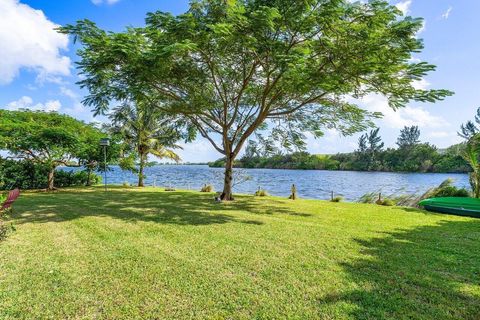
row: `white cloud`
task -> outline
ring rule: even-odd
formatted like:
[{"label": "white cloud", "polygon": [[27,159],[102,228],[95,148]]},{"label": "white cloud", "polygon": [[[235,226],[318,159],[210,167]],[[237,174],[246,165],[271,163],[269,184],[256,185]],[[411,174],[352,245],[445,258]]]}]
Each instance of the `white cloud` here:
[{"label": "white cloud", "polygon": [[402,10],[403,15],[407,15],[410,11],[410,7],[412,3],[412,0],[403,0],[396,4],[396,6],[401,12]]},{"label": "white cloud", "polygon": [[419,107],[406,106],[397,110],[396,111],[389,107],[387,98],[376,94],[370,94],[362,99],[361,102],[367,110],[374,112],[380,112],[385,116],[378,122],[391,128],[402,128],[405,126],[410,126],[415,125],[421,128],[442,128],[450,125],[446,120],[441,117],[433,115],[428,111],[423,108]]},{"label": "white cloud", "polygon": [[446,131],[433,131],[431,132],[430,132],[426,135],[430,138],[441,138],[450,137],[451,135],[451,133]]},{"label": "white cloud", "polygon": [[447,10],[447,11],[442,14],[441,17],[441,18],[446,20],[447,19],[449,18],[451,13],[453,9],[453,8],[451,5]]},{"label": "white cloud", "polygon": [[91,0],[92,3],[96,5],[100,5],[104,3],[106,3],[110,5],[112,5],[120,1],[121,0]]},{"label": "white cloud", "polygon": [[27,5],[21,3],[17,0],[0,0],[0,84],[10,83],[18,73],[20,69],[25,68],[36,71],[46,79],[50,76],[65,76],[70,74],[71,60],[67,57],[62,55],[60,50],[66,50],[68,45],[68,36],[59,33],[54,29],[59,26],[48,20],[42,11],[33,9]]},{"label": "white cloud", "polygon": [[415,89],[420,90],[426,90],[430,85],[430,83],[425,79],[420,79],[422,80],[417,80],[412,83],[412,85]]},{"label": "white cloud", "polygon": [[180,145],[183,149],[176,150],[176,153],[180,155],[182,161],[189,162],[198,162],[213,161],[223,156],[217,151],[214,148],[207,140],[202,138],[199,138],[194,141],[189,143],[181,143]]},{"label": "white cloud", "polygon": [[32,110],[45,111],[49,112],[54,111],[59,111],[62,105],[61,105],[60,101],[56,100],[50,100],[44,103],[33,104],[33,99],[28,96],[23,96],[18,100],[10,102],[6,105],[6,109],[11,110],[27,109]]},{"label": "white cloud", "polygon": [[61,94],[75,100],[76,99],[78,98],[78,95],[72,90],[64,86],[61,86],[60,89]]}]

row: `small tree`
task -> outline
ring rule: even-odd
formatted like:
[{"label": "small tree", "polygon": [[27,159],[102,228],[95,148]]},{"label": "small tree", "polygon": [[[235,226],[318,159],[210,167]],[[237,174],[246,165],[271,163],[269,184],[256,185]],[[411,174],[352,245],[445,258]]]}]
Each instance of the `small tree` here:
[{"label": "small tree", "polygon": [[400,149],[407,149],[419,144],[420,132],[418,126],[411,126],[409,127],[405,126],[400,132],[400,134],[397,140],[397,144]]},{"label": "small tree", "polygon": [[55,113],[50,113],[35,111],[14,111],[0,110],[0,149],[7,150],[13,158],[23,159],[48,166],[49,169],[47,190],[53,190],[55,169],[61,165],[69,165],[75,160],[79,153],[89,141],[88,137],[94,136],[98,133],[93,127],[66,115],[62,115]]},{"label": "small tree", "polygon": [[360,161],[360,165],[362,170],[373,170],[377,165],[377,157],[381,152],[384,146],[381,137],[379,136],[379,132],[380,128],[376,128],[367,133],[360,136],[358,144],[359,144],[357,152]]},{"label": "small tree", "polygon": [[373,93],[383,94],[394,109],[405,106],[409,101],[434,102],[452,93],[445,90],[423,90],[415,88],[414,83],[436,67],[424,62],[412,62],[412,54],[420,51],[424,44],[415,36],[422,26],[422,20],[401,16],[401,12],[386,1],[308,0],[304,1],[278,0],[267,1],[261,0],[199,0],[191,3],[189,11],[176,17],[164,12],[148,13],[145,28],[130,28],[122,33],[107,33],[88,20],[61,28],[61,32],[70,34],[83,43],[78,66],[85,78],[79,84],[91,92],[84,101],[99,113],[106,112],[112,100],[148,98],[156,107],[188,119],[192,129],[201,134],[226,158],[222,200],[232,200],[233,162],[251,135],[268,128],[277,143],[287,148],[304,144],[305,133],[310,132],[316,137],[321,137],[323,128],[334,128],[345,134],[361,131],[371,125],[370,118],[379,115],[370,113],[346,99]]},{"label": "small tree", "polygon": [[[168,148],[179,148],[175,143],[180,137],[180,133],[177,127],[178,123],[172,122],[172,119],[163,117],[159,110],[140,103],[126,103],[114,110],[110,117],[112,121],[112,131],[120,135],[124,142],[133,153],[127,153],[123,155],[128,159],[133,160],[138,159],[139,163],[138,174],[138,187],[144,187],[144,170],[148,161],[148,155],[152,155],[160,159],[167,158],[178,162],[180,158],[174,151]],[[129,165],[130,169],[134,167]]]}]

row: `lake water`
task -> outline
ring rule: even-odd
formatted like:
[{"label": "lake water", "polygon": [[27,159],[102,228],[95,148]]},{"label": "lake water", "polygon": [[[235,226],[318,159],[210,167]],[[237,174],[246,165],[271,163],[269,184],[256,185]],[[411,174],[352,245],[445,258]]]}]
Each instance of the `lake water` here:
[{"label": "lake water", "polygon": [[[337,195],[343,196],[347,200],[354,201],[366,193],[380,191],[385,194],[402,193],[407,194],[422,193],[432,187],[437,186],[447,178],[453,178],[456,186],[469,188],[468,175],[464,174],[410,173],[363,172],[341,171],[307,170],[253,169],[236,169],[251,177],[252,179],[234,187],[234,191],[238,193],[253,194],[259,187],[266,190],[273,195],[288,197],[292,183],[296,185],[300,197],[314,199],[329,199],[332,190]],[[146,168],[146,185],[160,187],[169,186],[181,189],[190,189],[199,190],[203,184],[212,184],[218,192],[222,190],[223,168],[210,168],[205,165],[160,165]],[[108,184],[121,184],[125,182],[135,185],[137,179],[135,175],[129,172],[123,171],[118,167],[113,166],[107,177]],[[80,168],[66,168],[63,170],[80,170]]]}]

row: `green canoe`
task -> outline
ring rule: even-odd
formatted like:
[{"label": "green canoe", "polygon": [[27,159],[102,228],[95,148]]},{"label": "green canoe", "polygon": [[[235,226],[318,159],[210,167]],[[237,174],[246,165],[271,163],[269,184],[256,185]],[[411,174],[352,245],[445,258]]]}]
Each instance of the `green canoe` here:
[{"label": "green canoe", "polygon": [[429,211],[452,214],[457,215],[468,216],[480,218],[480,199],[472,198],[448,197],[442,198],[433,198],[422,200],[419,204]]}]

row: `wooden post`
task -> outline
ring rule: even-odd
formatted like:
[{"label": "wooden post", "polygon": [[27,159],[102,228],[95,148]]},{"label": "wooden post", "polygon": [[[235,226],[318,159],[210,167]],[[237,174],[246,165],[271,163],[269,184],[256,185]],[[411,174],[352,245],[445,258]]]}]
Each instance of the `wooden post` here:
[{"label": "wooden post", "polygon": [[291,190],[291,194],[289,198],[289,199],[296,200],[297,196],[297,190],[295,184],[292,184]]}]

